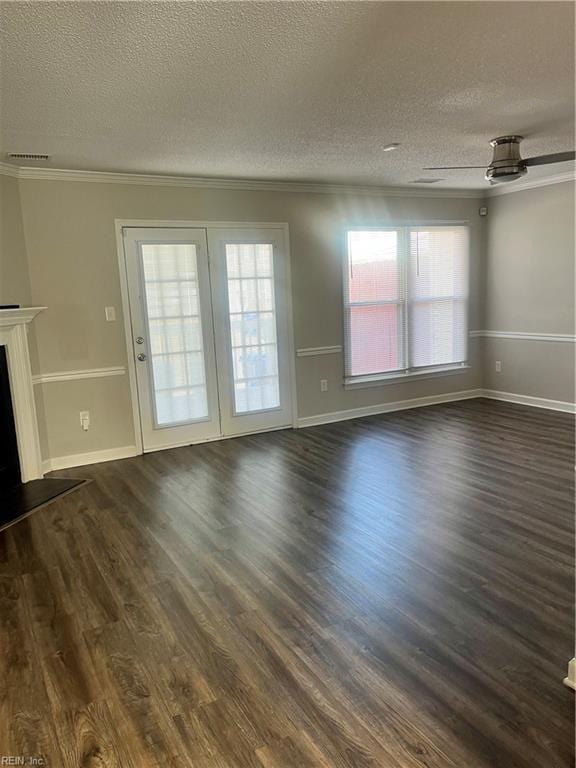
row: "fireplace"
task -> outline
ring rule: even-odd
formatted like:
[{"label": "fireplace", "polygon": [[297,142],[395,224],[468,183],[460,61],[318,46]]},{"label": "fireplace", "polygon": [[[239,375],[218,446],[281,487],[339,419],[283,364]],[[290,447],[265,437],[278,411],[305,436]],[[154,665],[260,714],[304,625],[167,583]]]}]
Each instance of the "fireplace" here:
[{"label": "fireplace", "polygon": [[28,325],[46,307],[25,307],[21,308],[0,308],[0,436],[0,484],[13,482],[14,476],[23,483],[43,477],[37,421],[29,354],[27,331]]},{"label": "fireplace", "polygon": [[0,308],[0,536],[5,528],[18,522],[50,501],[84,484],[83,479],[43,478],[42,466],[27,337],[27,326],[43,308]]},{"label": "fireplace", "polygon": [[30,322],[46,307],[0,307],[0,537],[6,527],[18,522],[53,499],[84,484],[83,480],[43,477],[41,456],[29,354],[27,329]]},{"label": "fireplace", "polygon": [[6,350],[6,346],[0,346],[0,433],[3,437],[0,441],[0,495],[21,483],[21,476],[16,427],[15,423]]}]

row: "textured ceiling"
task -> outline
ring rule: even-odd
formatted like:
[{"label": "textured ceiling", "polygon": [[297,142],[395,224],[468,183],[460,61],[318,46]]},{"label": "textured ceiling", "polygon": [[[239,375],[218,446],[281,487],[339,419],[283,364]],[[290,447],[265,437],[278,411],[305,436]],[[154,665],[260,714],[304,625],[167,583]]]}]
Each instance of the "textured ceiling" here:
[{"label": "textured ceiling", "polygon": [[[423,172],[423,165],[487,164],[492,154],[487,143],[494,136],[513,132],[525,135],[524,156],[574,148],[574,5],[569,2],[206,2],[1,2],[0,9],[2,33],[0,152],[39,152],[53,154],[51,167],[185,175],[403,185],[422,177],[444,177],[436,187],[486,187],[482,171]],[[574,162],[529,170],[531,179],[574,169]],[[382,152],[383,144],[403,142],[397,152]]]}]

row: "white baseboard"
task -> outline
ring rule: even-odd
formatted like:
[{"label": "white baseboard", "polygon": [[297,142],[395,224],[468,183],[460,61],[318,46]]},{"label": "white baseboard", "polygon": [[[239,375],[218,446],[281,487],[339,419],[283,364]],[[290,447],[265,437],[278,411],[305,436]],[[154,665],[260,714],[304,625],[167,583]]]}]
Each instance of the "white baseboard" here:
[{"label": "white baseboard", "polygon": [[44,473],[57,470],[110,461],[132,457],[139,454],[135,445],[121,447],[80,454],[68,455],[54,458],[43,461],[42,468]]},{"label": "white baseboard", "polygon": [[485,389],[480,396],[487,398],[523,405],[560,411],[571,413],[576,413],[576,403],[549,399],[518,394]]},{"label": "white baseboard", "polygon": [[574,403],[485,389],[472,389],[462,391],[392,402],[299,418],[297,422],[298,428],[302,428],[391,412],[482,397],[528,406],[548,409],[572,413],[576,413],[576,404]]},{"label": "white baseboard", "polygon": [[476,389],[462,391],[398,401],[363,407],[299,418],[297,422],[297,428],[303,428],[352,419],[409,409],[481,397],[484,390]]},{"label": "white baseboard", "polygon": [[[404,400],[298,418],[296,428],[303,428],[392,412],[482,397],[523,405],[572,413],[576,413],[576,404],[568,402],[484,389],[471,389],[461,391]],[[41,470],[45,473],[52,471],[133,457],[139,454],[135,445],[121,447],[80,454],[57,457],[43,461]]]}]

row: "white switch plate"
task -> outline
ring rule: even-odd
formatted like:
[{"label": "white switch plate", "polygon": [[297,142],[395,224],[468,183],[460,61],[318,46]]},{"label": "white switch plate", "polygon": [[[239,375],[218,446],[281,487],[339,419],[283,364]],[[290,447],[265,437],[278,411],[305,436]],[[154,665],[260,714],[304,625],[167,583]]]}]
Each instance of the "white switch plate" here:
[{"label": "white switch plate", "polygon": [[500,373],[502,370],[502,362],[500,361],[496,361],[495,364],[495,368],[496,372]]},{"label": "white switch plate", "polygon": [[108,306],[110,307],[105,307],[105,312],[106,320],[110,322],[115,321],[116,321],[116,310],[114,306]]},{"label": "white switch plate", "polygon": [[328,390],[328,380],[326,379],[321,379],[320,382],[320,391],[323,392],[327,392]]},{"label": "white switch plate", "polygon": [[90,415],[88,411],[84,411],[79,413],[80,419],[80,423],[84,431],[88,431],[90,424]]}]

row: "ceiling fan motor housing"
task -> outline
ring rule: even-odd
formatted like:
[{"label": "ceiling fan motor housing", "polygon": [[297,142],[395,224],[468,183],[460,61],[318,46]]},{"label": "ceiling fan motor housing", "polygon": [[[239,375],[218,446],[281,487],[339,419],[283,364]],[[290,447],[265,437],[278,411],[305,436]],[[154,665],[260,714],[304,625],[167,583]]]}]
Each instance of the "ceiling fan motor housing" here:
[{"label": "ceiling fan motor housing", "polygon": [[494,138],[490,143],[494,150],[492,162],[486,171],[485,178],[493,184],[497,183],[513,181],[521,177],[527,173],[527,168],[520,155],[520,143],[523,137],[515,135]]}]

